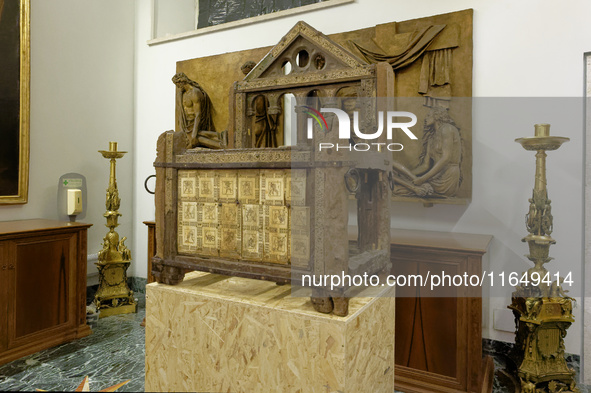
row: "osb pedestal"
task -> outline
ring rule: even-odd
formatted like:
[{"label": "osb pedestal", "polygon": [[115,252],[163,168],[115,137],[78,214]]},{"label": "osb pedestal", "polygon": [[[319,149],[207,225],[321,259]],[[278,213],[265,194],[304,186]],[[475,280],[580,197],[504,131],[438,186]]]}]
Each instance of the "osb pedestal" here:
[{"label": "osb pedestal", "polygon": [[154,283],[147,286],[146,305],[146,391],[269,392],[392,392],[394,388],[394,313],[395,302],[393,297],[360,297],[379,293],[368,289],[351,299],[347,318],[315,312],[308,297],[291,296],[291,286],[262,281],[197,272],[190,272],[181,284],[174,286]]}]

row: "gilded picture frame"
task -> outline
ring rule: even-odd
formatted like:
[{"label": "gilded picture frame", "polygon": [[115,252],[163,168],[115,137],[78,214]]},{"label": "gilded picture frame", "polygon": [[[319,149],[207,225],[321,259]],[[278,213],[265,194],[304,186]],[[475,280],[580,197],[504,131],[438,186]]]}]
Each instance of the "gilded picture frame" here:
[{"label": "gilded picture frame", "polygon": [[0,78],[0,138],[1,142],[0,147],[0,204],[22,204],[28,202],[29,146],[30,56],[30,0],[0,0],[0,65],[3,74]]}]

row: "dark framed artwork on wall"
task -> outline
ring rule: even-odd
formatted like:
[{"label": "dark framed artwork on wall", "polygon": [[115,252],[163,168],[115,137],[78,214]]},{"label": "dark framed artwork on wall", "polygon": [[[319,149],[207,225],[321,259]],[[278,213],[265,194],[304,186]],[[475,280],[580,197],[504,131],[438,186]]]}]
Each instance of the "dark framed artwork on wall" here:
[{"label": "dark framed artwork on wall", "polygon": [[0,70],[0,136],[0,204],[20,204],[28,202],[29,139],[29,91],[30,69],[30,39],[29,35],[30,23],[30,0],[0,0]]}]

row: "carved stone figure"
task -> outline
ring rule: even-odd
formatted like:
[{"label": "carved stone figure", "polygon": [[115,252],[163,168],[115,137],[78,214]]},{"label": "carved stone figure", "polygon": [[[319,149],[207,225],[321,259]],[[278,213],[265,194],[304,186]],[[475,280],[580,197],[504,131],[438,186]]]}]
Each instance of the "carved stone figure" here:
[{"label": "carved stone figure", "polygon": [[214,126],[212,118],[212,105],[208,95],[200,86],[198,83],[190,79],[183,73],[178,73],[171,79],[177,88],[176,98],[177,102],[177,107],[181,109],[179,117],[177,121],[179,128],[187,137],[187,145],[189,148],[202,147],[217,149],[222,148],[222,144],[220,134],[216,132]]},{"label": "carved stone figure", "polygon": [[253,102],[254,109],[253,126],[253,130],[255,138],[255,147],[278,147],[277,138],[277,129],[278,125],[277,118],[277,114],[270,113],[267,98],[262,95],[258,95]]},{"label": "carved stone figure", "polygon": [[400,163],[394,162],[393,169],[395,173],[394,179],[395,183],[394,194],[399,195],[433,196],[444,197],[454,197],[462,181],[462,176],[460,167],[462,159],[462,141],[458,128],[446,109],[438,107],[432,107],[424,122],[424,132],[422,140],[423,148],[419,158],[420,162],[414,169],[410,170]]},{"label": "carved stone figure", "polygon": [[246,75],[256,66],[256,63],[253,61],[247,61],[240,68],[243,74]]}]

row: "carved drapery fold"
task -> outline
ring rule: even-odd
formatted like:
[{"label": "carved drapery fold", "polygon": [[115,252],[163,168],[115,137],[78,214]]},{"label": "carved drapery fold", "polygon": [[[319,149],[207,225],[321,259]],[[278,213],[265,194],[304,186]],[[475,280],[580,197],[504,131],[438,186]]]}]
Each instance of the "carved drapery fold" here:
[{"label": "carved drapery fold", "polygon": [[452,57],[452,48],[446,48],[438,50],[426,52],[423,58],[419,83],[419,93],[425,96],[425,106],[439,106],[449,108],[449,103],[451,96],[451,79]]},{"label": "carved drapery fold", "polygon": [[374,52],[364,48],[352,41],[349,42],[360,52],[369,63],[375,63],[383,61],[387,62],[392,65],[393,69],[396,70],[408,66],[418,59],[424,53],[435,38],[447,25],[431,25],[416,32],[410,40],[404,50],[397,54],[391,55]]}]

